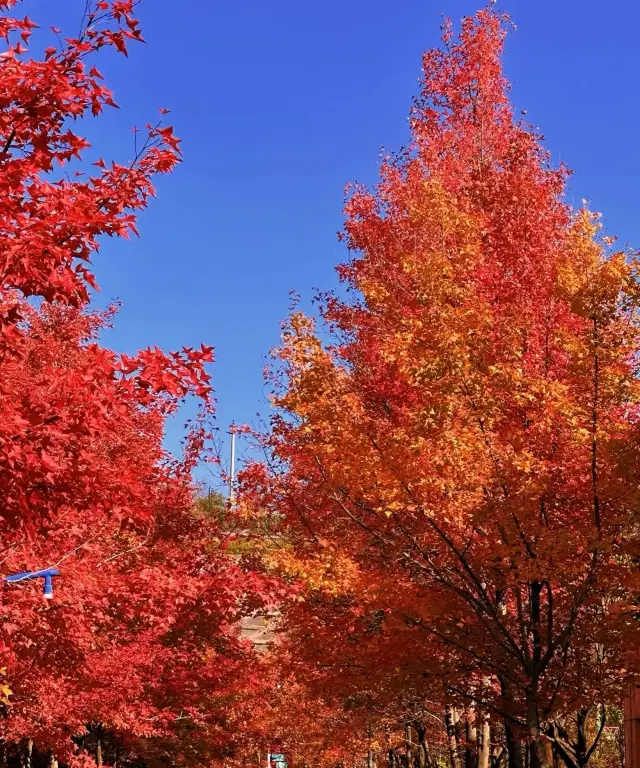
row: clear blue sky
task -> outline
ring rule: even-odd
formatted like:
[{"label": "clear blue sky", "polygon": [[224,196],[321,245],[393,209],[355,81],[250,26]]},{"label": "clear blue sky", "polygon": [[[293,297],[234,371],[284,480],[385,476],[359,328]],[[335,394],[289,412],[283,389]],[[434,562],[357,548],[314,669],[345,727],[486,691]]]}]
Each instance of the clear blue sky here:
[{"label": "clear blue sky", "polygon": [[[419,76],[421,51],[438,43],[441,11],[457,21],[482,5],[470,0],[328,0],[312,3],[290,0],[144,0],[140,13],[148,46],[135,46],[128,61],[106,54],[100,65],[122,108],[86,130],[105,157],[128,158],[131,146],[129,127],[155,118],[157,107],[170,107],[177,134],[183,138],[184,162],[174,175],[159,182],[159,197],[141,219],[141,241],[107,243],[95,266],[105,299],[120,298],[124,306],[107,343],[126,352],[151,344],[172,349],[204,341],[216,346],[217,362],[213,369],[221,431],[232,421],[255,423],[257,411],[268,414],[262,383],[264,356],[279,340],[279,321],[286,316],[291,288],[309,299],[314,288],[335,286],[333,266],[344,256],[334,237],[340,227],[343,190],[348,180],[374,182],[380,146],[396,148],[407,140],[407,111]],[[542,131],[554,157],[575,169],[570,198],[577,204],[584,196],[606,216],[607,229],[640,246],[640,148],[638,144],[640,53],[640,2],[629,0],[605,3],[588,0],[505,0],[499,5],[511,13],[518,28],[507,41],[506,72],[514,84],[513,100]],[[26,0],[23,7],[38,22],[76,25],[84,0]]]}]

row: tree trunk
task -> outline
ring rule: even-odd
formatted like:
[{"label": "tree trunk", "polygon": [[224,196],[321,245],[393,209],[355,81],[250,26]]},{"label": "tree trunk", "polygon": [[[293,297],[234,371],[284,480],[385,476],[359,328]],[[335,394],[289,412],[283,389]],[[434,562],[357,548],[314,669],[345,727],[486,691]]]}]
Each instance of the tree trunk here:
[{"label": "tree trunk", "polygon": [[423,723],[419,723],[416,728],[417,729],[418,747],[418,758],[417,762],[418,768],[432,768],[433,764],[431,758],[429,747],[426,735],[426,729]]},{"label": "tree trunk", "polygon": [[489,716],[488,713],[480,712],[479,715],[480,722],[478,730],[478,768],[489,768],[490,764],[491,748],[491,736]]},{"label": "tree trunk", "polygon": [[598,746],[605,726],[606,718],[606,710],[602,707],[598,709],[597,732],[590,746],[588,745],[587,722],[589,714],[589,709],[579,710],[576,714],[576,739],[571,737],[562,723],[558,722],[551,723],[547,730],[547,734],[553,741],[554,768],[557,768],[557,758],[561,759],[568,768],[586,768],[592,755]]},{"label": "tree trunk", "polygon": [[29,737],[24,743],[23,751],[22,756],[22,763],[25,768],[31,768],[32,764],[33,746],[33,742]]},{"label": "tree trunk", "polygon": [[577,761],[580,766],[585,766],[587,762],[587,750],[588,752],[587,741],[586,726],[588,714],[588,709],[582,709],[577,712],[576,719],[576,755]]},{"label": "tree trunk", "polygon": [[520,735],[515,725],[506,717],[504,721],[505,736],[508,758],[508,768],[523,768],[523,759]]},{"label": "tree trunk", "polygon": [[414,761],[413,744],[412,738],[413,734],[411,725],[409,724],[405,726],[405,742],[406,756],[407,768],[413,768]]},{"label": "tree trunk", "polygon": [[103,764],[103,759],[102,742],[100,738],[97,739],[96,754],[96,764],[97,768],[102,768]]},{"label": "tree trunk", "polygon": [[448,704],[445,708],[445,722],[448,741],[449,751],[451,764],[451,768],[464,768],[458,751],[457,724],[457,714],[455,708]]},{"label": "tree trunk", "polygon": [[530,751],[530,768],[552,768],[553,764],[550,741],[543,735],[540,725],[537,704],[533,692],[527,693],[527,727]]},{"label": "tree trunk", "polygon": [[[508,768],[523,768],[523,758],[520,731],[514,722],[505,715],[504,720],[505,739],[508,759]],[[509,682],[503,678],[499,676],[502,697],[506,702],[514,699],[511,691]]]},{"label": "tree trunk", "polygon": [[468,706],[465,715],[465,768],[477,768],[477,756],[478,758],[477,745],[476,713],[474,706]]}]

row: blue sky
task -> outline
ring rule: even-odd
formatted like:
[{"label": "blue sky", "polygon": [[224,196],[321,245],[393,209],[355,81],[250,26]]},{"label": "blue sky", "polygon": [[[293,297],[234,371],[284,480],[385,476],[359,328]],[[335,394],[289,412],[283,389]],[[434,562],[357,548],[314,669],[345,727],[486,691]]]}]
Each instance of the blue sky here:
[{"label": "blue sky", "polygon": [[[141,218],[141,240],[106,244],[95,265],[105,300],[117,298],[124,303],[115,328],[105,339],[111,346],[129,352],[152,343],[170,350],[202,341],[215,345],[217,362],[213,369],[221,432],[232,422],[256,423],[256,413],[269,414],[261,377],[266,353],[279,341],[279,321],[286,315],[292,288],[308,299],[315,289],[335,286],[333,267],[345,255],[336,241],[345,184],[349,181],[374,182],[380,146],[395,148],[406,142],[408,108],[419,77],[421,51],[438,43],[441,12],[457,21],[481,5],[467,0],[325,0],[321,4],[287,0],[144,0],[140,12],[147,46],[135,46],[128,61],[107,53],[99,64],[121,107],[85,130],[105,158],[128,159],[133,144],[129,127],[155,119],[157,107],[171,107],[170,119],[183,142],[184,164],[158,184],[158,198]],[[515,102],[542,131],[555,160],[562,160],[575,170],[569,198],[577,204],[584,196],[605,215],[607,228],[627,242],[639,244],[640,153],[637,124],[640,117],[640,48],[637,43],[640,3],[631,0],[603,3],[592,0],[504,0],[499,6],[511,13],[518,29],[508,38],[505,63]],[[35,21],[75,29],[85,0],[25,0],[23,7]],[[177,430],[171,427],[167,441],[174,446]]]}]

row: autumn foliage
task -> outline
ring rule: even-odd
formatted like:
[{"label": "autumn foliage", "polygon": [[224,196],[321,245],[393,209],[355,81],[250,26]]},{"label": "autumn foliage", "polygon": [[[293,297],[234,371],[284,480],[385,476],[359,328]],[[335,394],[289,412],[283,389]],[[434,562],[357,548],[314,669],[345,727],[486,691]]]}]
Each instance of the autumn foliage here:
[{"label": "autumn foliage", "polygon": [[300,678],[312,696],[321,695],[353,720],[353,729],[383,760],[391,713],[396,731],[412,727],[403,759],[417,759],[415,733],[437,714],[453,766],[508,761],[510,766],[549,766],[555,757],[570,766],[586,765],[621,701],[621,685],[634,673],[635,602],[638,591],[639,384],[638,265],[634,253],[617,249],[588,205],[573,211],[563,199],[568,170],[553,165],[534,128],[515,118],[500,60],[509,19],[490,8],[464,20],[459,37],[445,24],[442,49],[425,54],[420,94],[412,107],[410,149],[384,159],[376,188],[352,187],[346,205],[345,242],[354,257],[337,269],[350,298],[324,294],[319,301],[320,326],[299,311],[290,315],[271,374],[276,411],[270,432],[261,438],[271,460],[245,470],[246,504],[270,508],[283,518],[282,570],[301,577],[309,587],[306,602],[289,607],[283,619],[286,653],[308,666]]},{"label": "autumn foliage", "polygon": [[[104,236],[128,237],[136,232],[136,216],[153,194],[153,176],[171,171],[180,158],[179,143],[169,125],[150,124],[128,160],[106,163],[79,133],[82,119],[99,117],[104,108],[117,106],[94,61],[103,48],[125,53],[129,44],[142,40],[132,0],[87,4],[80,34],[73,38],[53,29],[53,45],[38,58],[29,47],[35,22],[19,15],[18,0],[1,1],[0,34],[5,44],[0,60],[0,522],[2,574],[59,566],[53,604],[43,599],[36,584],[27,582],[5,587],[0,608],[0,652],[2,671],[1,758],[5,766],[61,761],[67,764],[161,762],[202,764],[219,758],[233,745],[235,712],[224,705],[249,693],[251,646],[238,635],[238,619],[270,599],[270,581],[251,573],[228,552],[228,536],[214,519],[194,514],[193,468],[206,457],[214,405],[206,364],[213,360],[210,346],[165,353],[152,347],[130,357],[107,349],[99,341],[100,332],[115,319],[115,307],[101,313],[90,308],[95,283],[90,264]],[[188,399],[197,402],[198,414],[185,431],[183,456],[174,459],[163,447],[164,424]]]},{"label": "autumn foliage", "polygon": [[[640,429],[638,260],[603,234],[599,214],[565,203],[568,169],[554,166],[535,129],[515,117],[501,60],[509,19],[490,7],[463,21],[459,36],[445,23],[442,48],[425,54],[420,91],[410,111],[410,146],[382,162],[377,186],[348,190],[343,237],[351,258],[337,268],[347,292],[319,296],[317,318],[292,312],[270,370],[274,413],[269,431],[256,436],[267,458],[245,465],[235,500],[212,507],[198,500],[192,470],[212,457],[211,346],[165,353],[153,346],[130,357],[104,347],[100,333],[116,319],[116,307],[97,312],[92,262],[104,237],[137,236],[136,217],[152,199],[154,179],[180,162],[180,143],[162,113],[121,161],[102,160],[81,134],[82,123],[117,105],[97,66],[100,58],[142,40],[134,0],[89,2],[76,36],[52,29],[50,48],[32,49],[34,24],[17,0],[0,0],[0,429],[0,557],[3,575],[55,566],[62,570],[49,603],[31,582],[4,585],[0,611],[0,761],[5,768],[110,765],[130,768],[263,765],[270,748],[285,752],[290,765],[428,768],[540,768],[620,765],[622,690],[640,676],[636,651],[639,537]],[[261,655],[239,631],[243,618],[277,608],[278,632]],[[178,457],[163,448],[164,425],[188,401],[197,404]]]}]

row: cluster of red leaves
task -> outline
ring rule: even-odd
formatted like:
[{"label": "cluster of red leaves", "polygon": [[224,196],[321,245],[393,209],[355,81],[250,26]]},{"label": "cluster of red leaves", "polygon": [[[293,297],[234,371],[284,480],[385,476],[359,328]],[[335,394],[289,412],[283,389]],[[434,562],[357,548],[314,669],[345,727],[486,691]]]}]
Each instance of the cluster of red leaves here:
[{"label": "cluster of red leaves", "polygon": [[148,350],[135,357],[124,358],[99,345],[95,339],[104,318],[68,307],[44,306],[38,310],[23,302],[19,311],[23,320],[14,333],[12,348],[1,359],[3,396],[0,402],[0,475],[2,479],[2,523],[6,545],[10,534],[37,535],[69,507],[89,516],[105,513],[124,519],[146,520],[153,513],[153,499],[143,502],[149,487],[161,482],[169,470],[176,478],[188,470],[195,456],[185,456],[182,464],[169,467],[161,445],[164,419],[175,411],[185,397],[196,394],[204,396],[206,409],[210,409],[208,377],[202,365],[211,352],[188,352],[166,356],[157,350]]},{"label": "cluster of red leaves", "polygon": [[85,179],[79,171],[77,178],[55,178],[55,167],[64,168],[89,148],[88,142],[68,126],[88,114],[99,115],[106,106],[117,106],[99,71],[86,60],[99,49],[111,46],[125,53],[128,41],[141,39],[133,13],[134,1],[125,2],[100,3],[86,14],[81,35],[64,39],[58,47],[48,48],[43,61],[29,57],[24,46],[29,40],[34,23],[29,19],[3,17],[0,21],[0,35],[8,44],[2,56],[2,81],[0,85],[0,177],[0,202],[3,212],[0,230],[0,283],[5,288],[14,287],[23,294],[79,305],[88,299],[87,287],[95,284],[88,265],[102,235],[126,237],[135,230],[135,212],[144,208],[153,192],[152,176],[170,171],[179,160],[178,143],[169,127],[149,126],[146,140],[128,164],[94,162],[100,172]]}]

